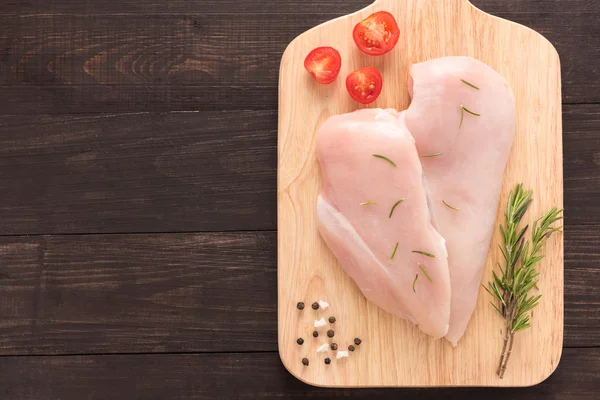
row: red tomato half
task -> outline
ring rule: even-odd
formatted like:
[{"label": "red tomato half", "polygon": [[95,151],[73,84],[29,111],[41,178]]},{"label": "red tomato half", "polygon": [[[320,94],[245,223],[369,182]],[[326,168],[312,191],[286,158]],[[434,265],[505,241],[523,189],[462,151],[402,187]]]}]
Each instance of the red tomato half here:
[{"label": "red tomato half", "polygon": [[365,104],[371,103],[377,99],[381,92],[383,83],[381,74],[375,67],[365,67],[351,73],[346,77],[346,87],[351,97],[358,102]]},{"label": "red tomato half", "polygon": [[304,64],[306,69],[319,83],[328,84],[334,81],[337,77],[341,68],[341,57],[338,51],[331,47],[318,47],[310,52],[306,58]]},{"label": "red tomato half", "polygon": [[382,11],[373,14],[356,25],[353,31],[353,38],[359,49],[364,53],[368,55],[378,56],[390,52],[398,42],[400,34],[397,23],[393,15],[388,12]]}]

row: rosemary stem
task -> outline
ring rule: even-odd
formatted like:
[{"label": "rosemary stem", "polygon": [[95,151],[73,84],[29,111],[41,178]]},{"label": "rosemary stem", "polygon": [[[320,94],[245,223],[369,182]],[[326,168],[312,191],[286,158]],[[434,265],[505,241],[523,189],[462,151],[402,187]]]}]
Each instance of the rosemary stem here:
[{"label": "rosemary stem", "polygon": [[511,355],[514,342],[514,338],[515,334],[511,332],[510,337],[508,350],[504,361],[503,367],[502,365],[499,375],[500,379],[503,379],[505,371],[506,371],[507,365]]},{"label": "rosemary stem", "polygon": [[500,371],[501,372],[505,357],[508,346],[509,338],[509,332],[508,321],[505,321],[505,332],[503,336],[504,342],[504,343],[499,363],[497,370],[497,375],[501,376],[500,375]]}]

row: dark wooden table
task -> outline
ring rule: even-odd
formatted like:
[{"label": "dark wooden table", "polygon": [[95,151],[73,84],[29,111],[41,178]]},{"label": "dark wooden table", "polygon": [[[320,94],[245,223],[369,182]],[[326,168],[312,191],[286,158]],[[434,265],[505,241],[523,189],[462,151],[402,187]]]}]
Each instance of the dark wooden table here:
[{"label": "dark wooden table", "polygon": [[600,399],[600,55],[600,0],[472,0],[481,9],[537,29],[554,43],[562,58],[564,105],[564,154],[566,211],[565,336],[562,362],[553,376],[539,386],[526,389],[330,390],[306,386],[287,373],[277,355],[276,274],[276,165],[277,91],[279,59],[288,42],[309,27],[366,6],[371,0],[103,0],[3,0],[0,9],[0,400],[162,399],[217,399],[330,398],[375,399]]}]

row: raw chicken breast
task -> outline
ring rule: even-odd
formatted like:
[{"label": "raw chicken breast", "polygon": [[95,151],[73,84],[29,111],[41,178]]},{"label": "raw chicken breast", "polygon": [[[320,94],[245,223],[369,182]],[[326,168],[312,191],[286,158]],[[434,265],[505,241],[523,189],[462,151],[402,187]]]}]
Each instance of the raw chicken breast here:
[{"label": "raw chicken breast", "polygon": [[[405,116],[406,124],[415,139],[420,156],[444,153],[433,157],[421,157],[434,226],[446,240],[451,279],[452,294],[450,327],[446,338],[455,346],[464,333],[476,304],[483,271],[495,223],[503,176],[515,131],[516,118],[514,96],[505,79],[486,64],[468,57],[446,57],[414,65],[411,69],[409,86],[412,102]],[[462,110],[461,106],[480,116]],[[469,86],[463,79],[481,90]],[[460,208],[459,212],[449,207]]]},{"label": "raw chicken breast", "polygon": [[[422,331],[436,338],[442,337],[447,333],[450,313],[450,284],[445,241],[432,226],[422,179],[422,168],[413,140],[403,121],[394,110],[364,109],[348,114],[333,116],[324,123],[317,135],[317,152],[325,187],[318,200],[317,209],[318,227],[323,238],[342,266],[358,286],[367,299],[388,312],[417,324]],[[397,167],[384,159],[372,156],[376,154],[388,157]],[[435,258],[412,252],[420,251],[432,254]],[[402,202],[391,212],[394,205],[404,198]],[[360,205],[368,201],[379,204]],[[419,279],[412,286],[417,274]],[[426,271],[430,281],[419,265]]]}]

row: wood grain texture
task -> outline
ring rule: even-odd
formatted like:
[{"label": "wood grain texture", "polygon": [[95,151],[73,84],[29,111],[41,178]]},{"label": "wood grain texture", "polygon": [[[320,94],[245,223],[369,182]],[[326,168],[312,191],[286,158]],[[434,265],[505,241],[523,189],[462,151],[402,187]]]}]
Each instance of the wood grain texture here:
[{"label": "wood grain texture", "polygon": [[[77,113],[244,109],[264,110],[277,108],[276,92],[280,56],[291,39],[313,26],[367,5],[369,0],[336,0],[331,3],[315,0],[306,3],[288,0],[274,4],[254,0],[201,2],[191,13],[188,1],[144,2],[121,1],[95,2],[70,0],[49,2],[3,2],[0,7],[16,15],[0,15],[0,92],[0,114]],[[592,0],[511,1],[477,0],[474,4],[507,19],[530,26],[545,35],[558,48],[563,64],[564,100],[569,103],[600,102],[600,72],[595,67],[600,51],[596,38],[600,37],[600,3]]]},{"label": "wood grain texture", "polygon": [[250,354],[172,355],[69,356],[61,357],[12,357],[0,358],[0,368],[3,372],[0,383],[5,399],[66,400],[127,400],[136,399],[153,400],[176,399],[201,400],[237,400],[304,399],[327,400],[340,398],[358,400],[433,400],[442,398],[448,400],[480,399],[495,400],[515,399],[544,400],[597,400],[597,389],[600,378],[600,349],[565,349],[563,360],[555,374],[539,386],[525,389],[438,389],[416,390],[365,389],[359,390],[314,388],[301,383],[285,371],[276,353]]},{"label": "wood grain texture", "polygon": [[[33,234],[246,230],[276,230],[276,129],[277,113],[273,111],[246,112],[150,113],[130,114],[76,115],[0,116],[0,186],[4,195],[0,198],[0,235]],[[564,158],[567,225],[600,225],[600,116],[599,105],[572,105],[564,107]]]},{"label": "wood grain texture", "polygon": [[[315,28],[296,38],[283,55],[280,72],[278,202],[279,351],[284,365],[301,380],[320,386],[372,387],[377,386],[530,386],[545,380],[558,365],[563,345],[563,244],[561,235],[550,238],[541,268],[546,272],[539,286],[546,300],[536,310],[531,329],[519,334],[505,379],[501,380],[494,374],[501,351],[500,325],[482,287],[478,304],[464,337],[454,350],[447,341],[428,338],[409,322],[391,316],[365,300],[349,277],[345,274],[318,234],[316,227],[315,203],[322,186],[315,151],[315,133],[328,116],[353,111],[358,107],[343,90],[343,78],[328,86],[317,85],[303,70],[303,59],[316,46],[329,45],[339,50],[345,61],[340,76],[373,62],[382,72],[387,88],[371,107],[404,109],[410,104],[406,86],[409,64],[447,55],[469,55],[484,61],[506,78],[515,93],[517,108],[517,131],[505,176],[501,204],[505,204],[509,192],[518,181],[534,191],[536,198],[527,218],[529,224],[550,207],[563,205],[562,160],[562,125],[559,59],[554,47],[544,38],[530,29],[482,13],[465,1],[432,0],[427,2],[417,1],[379,0],[372,7]],[[325,314],[335,314],[342,349],[356,336],[365,339],[359,354],[330,368],[319,362],[318,368],[305,369],[295,361],[306,351],[314,352],[323,340],[313,340],[301,349],[293,344],[294,337],[312,332],[312,322],[322,314],[303,316],[293,306],[299,300],[311,301],[321,298],[333,305]],[[374,59],[361,54],[347,33],[362,19],[381,8],[391,12],[405,32],[395,50],[387,56]],[[483,279],[487,281],[501,253],[492,245]],[[496,231],[492,242],[497,243],[501,236]]]},{"label": "wood grain texture", "polygon": [[[277,351],[276,232],[250,232],[242,233],[131,235],[84,235],[21,237],[0,237],[0,331],[0,355],[47,355],[70,354],[253,351]],[[600,313],[597,290],[600,285],[600,229],[596,226],[568,226],[566,233],[565,298],[565,347],[600,347]]]},{"label": "wood grain texture", "polygon": [[[148,13],[159,14],[190,13],[190,3],[186,0],[175,0],[165,3],[158,0],[151,0],[140,2],[133,0],[109,0],[99,3],[88,0],[40,0],[18,1],[11,0],[0,3],[0,12],[14,15],[71,13],[91,15],[123,13],[136,14]],[[281,0],[276,2],[251,0],[203,0],[197,4],[198,9],[194,11],[206,14],[224,14],[233,15],[242,14],[297,15],[316,14],[331,15],[336,14],[340,16],[354,12],[372,4],[372,0],[305,0],[301,2],[294,0]],[[516,13],[534,15],[545,12],[566,14],[571,13],[593,13],[599,10],[596,0],[554,0],[541,2],[537,0],[484,0],[472,0],[471,3],[487,12],[498,14]]]},{"label": "wood grain texture", "polygon": [[0,238],[0,290],[3,294],[0,304],[0,354],[56,354],[207,351],[260,351],[276,349],[276,314],[275,233],[219,234],[40,236],[32,238]]},{"label": "wood grain texture", "polygon": [[17,234],[93,232],[146,232],[263,229],[271,229],[275,227],[276,112],[204,112],[190,113],[77,116],[53,117],[41,115],[24,119],[20,117],[0,117],[0,189],[3,194],[0,204],[0,234]]}]

